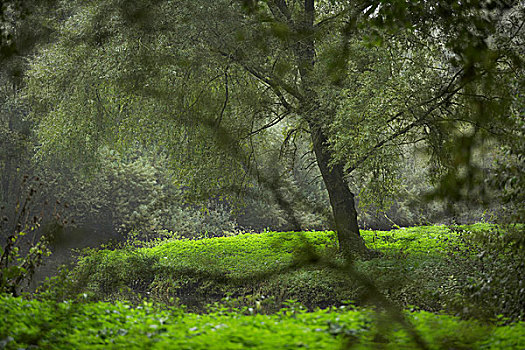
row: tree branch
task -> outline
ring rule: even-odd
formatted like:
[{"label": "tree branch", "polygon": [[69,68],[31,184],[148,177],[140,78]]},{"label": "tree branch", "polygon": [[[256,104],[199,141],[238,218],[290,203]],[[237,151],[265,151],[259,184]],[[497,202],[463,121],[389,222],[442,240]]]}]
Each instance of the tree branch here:
[{"label": "tree branch", "polygon": [[272,74],[265,74],[261,72],[261,70],[255,68],[249,65],[241,60],[233,54],[229,53],[219,50],[218,52],[223,56],[228,58],[241,66],[248,72],[259,80],[267,85],[272,88],[272,90],[279,99],[284,107],[290,112],[294,111],[294,108],[286,99],[281,89],[295,98],[300,101],[304,99],[304,96],[294,87],[284,82]]},{"label": "tree branch", "polygon": [[277,21],[285,22],[292,28],[294,27],[294,23],[289,9],[287,4],[285,0],[271,0],[266,2],[268,7],[274,16]]},{"label": "tree branch", "polygon": [[[392,141],[398,137],[407,133],[414,128],[422,125],[427,121],[426,119],[429,115],[446,102],[460,90],[465,86],[462,83],[460,86],[453,90],[449,92],[449,94],[438,103],[434,105],[424,113],[424,115],[419,118],[405,127],[379,142],[375,145],[366,153],[354,163],[351,167],[346,170],[347,175],[356,169],[362,164],[370,157],[379,149],[387,143]],[[459,74],[456,74],[445,90],[446,91],[451,87],[452,83],[456,78]],[[434,101],[440,97],[443,97],[446,92],[445,93],[441,93],[437,96],[428,101]],[[396,118],[405,112],[403,111],[396,114]],[[424,104],[420,104],[420,106]]]},{"label": "tree branch", "polygon": [[216,125],[219,126],[223,118],[224,113],[228,103],[229,97],[228,77],[228,69],[227,67],[224,73],[225,89],[225,97],[224,102],[222,107],[218,118],[216,122]]},{"label": "tree branch", "polygon": [[291,113],[288,112],[286,112],[279,116],[275,119],[261,127],[255,130],[250,132],[249,134],[242,138],[242,139],[246,139],[256,134],[273,126],[277,124],[285,118]]}]

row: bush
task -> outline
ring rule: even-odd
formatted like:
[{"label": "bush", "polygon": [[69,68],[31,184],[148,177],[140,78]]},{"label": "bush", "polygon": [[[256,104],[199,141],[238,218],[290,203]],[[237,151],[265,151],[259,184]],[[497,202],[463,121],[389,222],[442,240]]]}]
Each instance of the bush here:
[{"label": "bush", "polygon": [[[12,215],[0,217],[0,238],[3,242],[0,245],[0,293],[9,293],[16,296],[21,290],[25,282],[29,284],[35,272],[35,269],[41,265],[44,257],[49,256],[50,252],[48,248],[48,236],[37,231],[42,221],[42,215],[35,214],[36,209],[41,209],[42,213],[44,208],[36,208],[35,194],[37,193],[36,186],[30,183],[39,181],[38,178],[29,179],[29,177],[25,176],[22,184],[26,193],[18,199],[18,203]],[[24,237],[28,234],[31,234],[31,238]]]},{"label": "bush", "polygon": [[493,227],[489,230],[470,230],[459,227],[454,227],[464,244],[457,245],[455,249],[459,251],[454,261],[458,262],[461,258],[461,264],[465,270],[465,276],[461,288],[461,292],[452,296],[451,300],[452,308],[457,314],[467,317],[474,317],[489,320],[505,319],[513,321],[523,321],[525,317],[525,256],[523,252],[525,248],[525,231],[523,225],[509,225]]}]

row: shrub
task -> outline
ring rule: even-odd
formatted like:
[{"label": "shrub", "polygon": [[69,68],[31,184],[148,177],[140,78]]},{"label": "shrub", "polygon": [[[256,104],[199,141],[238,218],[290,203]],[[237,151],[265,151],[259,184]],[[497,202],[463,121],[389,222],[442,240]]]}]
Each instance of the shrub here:
[{"label": "shrub", "polygon": [[[37,191],[33,185],[29,185],[30,182],[39,181],[38,177],[30,180],[28,176],[24,176],[22,185],[27,187],[27,193],[19,199],[13,214],[9,216],[0,217],[0,239],[6,239],[0,246],[0,293],[9,293],[16,296],[20,291],[22,286],[25,282],[30,283],[36,268],[41,265],[42,259],[50,254],[48,247],[48,236],[38,232],[37,230],[42,220],[42,214],[38,215],[34,214],[35,195]],[[27,233],[33,234],[31,239],[24,239]],[[39,187],[43,187],[41,183]]]},{"label": "shrub", "polygon": [[455,246],[460,252],[456,255],[455,262],[461,260],[461,264],[465,270],[465,276],[461,289],[461,293],[457,293],[451,297],[452,308],[458,314],[468,317],[474,317],[489,320],[495,320],[503,317],[513,321],[522,321],[525,317],[525,256],[523,252],[525,248],[525,231],[523,225],[496,226],[488,230],[474,230],[470,231],[464,228],[453,228],[460,234],[460,238],[465,244]]}]

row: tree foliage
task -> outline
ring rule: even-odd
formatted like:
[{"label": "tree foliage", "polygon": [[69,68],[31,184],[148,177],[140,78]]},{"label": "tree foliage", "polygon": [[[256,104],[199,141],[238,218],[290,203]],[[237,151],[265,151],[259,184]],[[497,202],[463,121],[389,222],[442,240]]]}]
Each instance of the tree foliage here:
[{"label": "tree foliage", "polygon": [[[476,190],[480,177],[472,158],[473,150],[482,139],[494,136],[505,138],[512,125],[509,116],[514,83],[521,70],[522,55],[515,41],[522,37],[522,8],[517,4],[474,2],[433,2],[417,3],[281,1],[254,2],[136,1],[125,5],[117,1],[102,1],[65,4],[69,16],[60,24],[56,42],[44,47],[33,61],[28,77],[28,97],[34,107],[33,116],[39,127],[40,157],[71,157],[95,166],[102,146],[117,148],[132,144],[147,144],[168,151],[180,180],[200,198],[245,187],[249,179],[262,179],[256,160],[263,148],[253,142],[269,144],[270,129],[283,128],[283,141],[301,133],[308,135],[330,200],[342,250],[363,253],[367,252],[359,233],[353,195],[360,191],[363,200],[390,196],[400,177],[396,173],[406,143],[425,142],[441,174],[437,195],[461,198]],[[274,181],[264,177],[267,188],[277,188]],[[287,205],[282,194],[277,194],[279,204]]]}]

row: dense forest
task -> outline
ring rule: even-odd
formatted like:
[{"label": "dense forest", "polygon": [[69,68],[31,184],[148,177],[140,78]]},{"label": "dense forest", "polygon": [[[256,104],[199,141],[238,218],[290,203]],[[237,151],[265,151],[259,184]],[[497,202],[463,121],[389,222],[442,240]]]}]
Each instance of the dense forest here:
[{"label": "dense forest", "polygon": [[163,349],[339,349],[525,349],[525,2],[486,0],[445,1],[353,0],[3,0],[0,5],[0,349],[158,348]]}]

